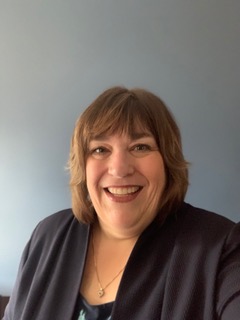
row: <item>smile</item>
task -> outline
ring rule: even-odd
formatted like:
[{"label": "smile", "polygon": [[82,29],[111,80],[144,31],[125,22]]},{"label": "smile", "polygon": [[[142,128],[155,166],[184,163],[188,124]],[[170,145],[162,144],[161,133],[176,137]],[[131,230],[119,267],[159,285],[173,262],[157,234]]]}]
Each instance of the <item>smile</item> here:
[{"label": "smile", "polygon": [[107,191],[113,195],[117,196],[121,196],[130,195],[135,193],[139,191],[142,188],[139,186],[133,186],[129,187],[112,187],[106,188]]}]

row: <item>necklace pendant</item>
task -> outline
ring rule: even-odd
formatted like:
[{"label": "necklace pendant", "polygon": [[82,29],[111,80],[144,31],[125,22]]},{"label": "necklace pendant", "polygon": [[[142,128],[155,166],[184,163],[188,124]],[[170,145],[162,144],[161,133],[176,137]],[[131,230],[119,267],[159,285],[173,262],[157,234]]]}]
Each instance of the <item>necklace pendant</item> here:
[{"label": "necklace pendant", "polygon": [[104,294],[104,292],[105,294],[104,289],[100,288],[98,291],[98,296],[101,298]]}]

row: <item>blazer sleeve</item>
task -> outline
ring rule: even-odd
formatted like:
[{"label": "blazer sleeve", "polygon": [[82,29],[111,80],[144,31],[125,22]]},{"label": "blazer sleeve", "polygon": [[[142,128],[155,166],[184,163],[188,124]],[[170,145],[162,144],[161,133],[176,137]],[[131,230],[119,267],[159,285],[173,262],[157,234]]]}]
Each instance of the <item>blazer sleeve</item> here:
[{"label": "blazer sleeve", "polygon": [[217,319],[222,320],[240,320],[240,222],[234,226],[229,234],[226,239],[221,258],[219,266],[219,269],[217,281]]},{"label": "blazer sleeve", "polygon": [[14,314],[15,313],[16,305],[20,304],[22,303],[18,300],[21,300],[21,296],[20,291],[21,291],[20,286],[22,274],[22,271],[26,262],[28,257],[31,240],[29,240],[23,251],[19,265],[17,276],[15,283],[14,288],[10,297],[10,299],[7,306],[6,307],[4,315],[3,320],[10,320],[14,319],[13,313]]},{"label": "blazer sleeve", "polygon": [[74,309],[84,268],[85,259],[88,246],[88,240],[90,227],[79,223],[73,215],[71,210],[63,210],[44,219],[39,223],[33,232],[31,237],[23,252],[21,259],[15,284],[3,319],[6,320],[45,320],[56,319],[60,320],[71,319],[72,314]]}]

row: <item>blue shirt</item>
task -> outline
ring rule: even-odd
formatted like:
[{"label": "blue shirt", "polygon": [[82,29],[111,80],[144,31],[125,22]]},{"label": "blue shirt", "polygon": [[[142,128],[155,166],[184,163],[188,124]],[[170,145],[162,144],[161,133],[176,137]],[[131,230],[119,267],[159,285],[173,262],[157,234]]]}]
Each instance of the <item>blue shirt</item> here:
[{"label": "blue shirt", "polygon": [[78,301],[77,302],[75,311],[73,319],[80,320],[111,320],[111,314],[114,302],[104,303],[106,304],[95,305],[91,305],[84,299],[82,295],[79,295]]}]

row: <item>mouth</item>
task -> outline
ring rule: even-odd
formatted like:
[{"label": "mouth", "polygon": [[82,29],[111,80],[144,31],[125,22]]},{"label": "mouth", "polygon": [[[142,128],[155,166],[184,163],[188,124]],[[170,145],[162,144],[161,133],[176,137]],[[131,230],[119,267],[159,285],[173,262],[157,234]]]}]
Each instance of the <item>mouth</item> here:
[{"label": "mouth", "polygon": [[132,186],[130,187],[110,187],[105,189],[105,190],[113,195],[118,196],[132,195],[133,194],[137,192],[141,189],[143,188],[139,186]]},{"label": "mouth", "polygon": [[107,195],[112,201],[123,202],[127,202],[135,199],[143,188],[142,186],[123,186],[121,187],[110,187],[104,188],[104,190]]}]

